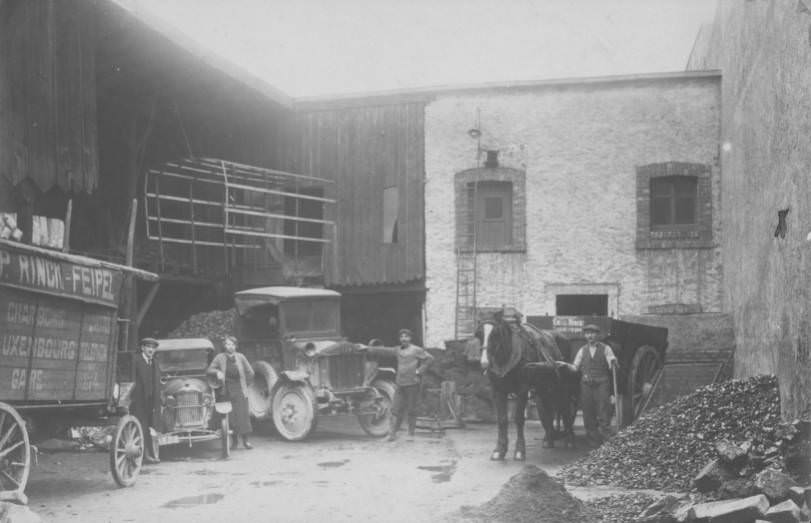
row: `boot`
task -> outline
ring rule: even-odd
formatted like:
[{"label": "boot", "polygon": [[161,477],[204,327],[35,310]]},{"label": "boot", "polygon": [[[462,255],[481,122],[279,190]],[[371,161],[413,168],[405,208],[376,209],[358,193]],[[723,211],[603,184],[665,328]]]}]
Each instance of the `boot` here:
[{"label": "boot", "polygon": [[235,450],[238,446],[239,441],[238,434],[234,433],[232,436],[232,443],[231,447]]},{"label": "boot", "polygon": [[408,425],[408,435],[413,437],[415,435],[416,425],[417,421],[416,416],[409,416]]},{"label": "boot", "polygon": [[391,420],[389,433],[387,440],[390,441],[394,441],[396,438],[396,433],[398,429],[401,422],[398,417],[393,416]]},{"label": "boot", "polygon": [[244,444],[245,449],[253,449],[253,445],[248,441],[248,437],[247,435],[243,435],[242,437],[243,441],[243,446]]}]

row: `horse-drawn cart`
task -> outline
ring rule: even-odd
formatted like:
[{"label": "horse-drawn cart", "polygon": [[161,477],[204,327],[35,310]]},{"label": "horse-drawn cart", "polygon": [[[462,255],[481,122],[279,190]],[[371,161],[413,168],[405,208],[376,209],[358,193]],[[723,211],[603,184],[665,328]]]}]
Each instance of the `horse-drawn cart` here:
[{"label": "horse-drawn cart", "polygon": [[[26,501],[24,492],[30,472],[32,457],[30,435],[45,435],[56,419],[97,419],[114,413],[119,389],[116,379],[117,350],[126,348],[127,329],[122,327],[123,335],[119,336],[119,305],[122,291],[129,276],[157,282],[157,275],[130,267],[13,242],[0,240],[0,499]],[[111,459],[114,477],[117,473],[138,474],[143,454],[131,452],[117,459]],[[132,423],[120,425],[111,448],[135,448],[132,444],[139,435]]]},{"label": "horse-drawn cart", "polygon": [[602,332],[602,341],[610,345],[619,362],[617,377],[618,396],[621,400],[617,409],[621,414],[622,426],[629,424],[639,416],[649,402],[662,374],[667,346],[668,330],[664,328],[619,320],[608,317],[591,317],[569,316],[564,317],[540,316],[531,316],[526,319],[530,324],[542,329],[551,329],[561,333],[570,341],[571,354],[565,356],[570,363],[574,359],[576,350],[586,343],[582,331],[583,325],[594,324],[600,327]]}]

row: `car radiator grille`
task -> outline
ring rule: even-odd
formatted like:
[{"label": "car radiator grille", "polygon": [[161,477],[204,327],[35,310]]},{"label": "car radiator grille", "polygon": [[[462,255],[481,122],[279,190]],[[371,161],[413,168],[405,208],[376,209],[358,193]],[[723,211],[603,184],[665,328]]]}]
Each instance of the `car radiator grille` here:
[{"label": "car radiator grille", "polygon": [[345,354],[329,357],[329,374],[330,384],[333,389],[341,389],[358,387],[363,385],[364,377],[364,356],[359,354]]},{"label": "car radiator grille", "polygon": [[202,404],[202,394],[194,391],[180,392],[175,394],[176,403],[175,412],[175,422],[178,427],[192,427],[201,425],[204,421],[204,408]]}]

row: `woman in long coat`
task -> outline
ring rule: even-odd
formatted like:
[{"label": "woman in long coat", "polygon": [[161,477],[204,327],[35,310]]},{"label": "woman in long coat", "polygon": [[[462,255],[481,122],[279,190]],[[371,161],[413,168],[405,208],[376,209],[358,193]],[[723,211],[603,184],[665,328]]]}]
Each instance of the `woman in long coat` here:
[{"label": "woman in long coat", "polygon": [[253,447],[248,440],[248,436],[252,431],[247,395],[248,391],[248,384],[252,382],[254,377],[254,372],[246,357],[241,353],[237,352],[237,339],[228,335],[223,341],[224,351],[216,356],[211,363],[207,371],[208,373],[216,376],[218,380],[224,381],[224,398],[232,403],[232,409],[229,415],[229,425],[233,431],[233,447],[237,448],[239,435],[241,435],[245,449],[252,449]]}]

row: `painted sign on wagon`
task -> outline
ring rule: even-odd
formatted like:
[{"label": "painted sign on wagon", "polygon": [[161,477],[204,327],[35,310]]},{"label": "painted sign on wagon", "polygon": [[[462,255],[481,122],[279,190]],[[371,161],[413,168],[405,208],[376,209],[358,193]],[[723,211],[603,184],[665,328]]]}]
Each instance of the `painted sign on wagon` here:
[{"label": "painted sign on wagon", "polygon": [[107,267],[86,265],[52,257],[32,251],[17,250],[8,245],[0,244],[0,283],[18,288],[24,288],[77,298],[117,308],[123,280],[122,272]]},{"label": "painted sign on wagon", "polygon": [[4,288],[0,296],[0,398],[6,401],[22,400],[33,401],[105,400],[107,396],[112,349],[116,334],[115,310],[81,301],[14,289]]}]

